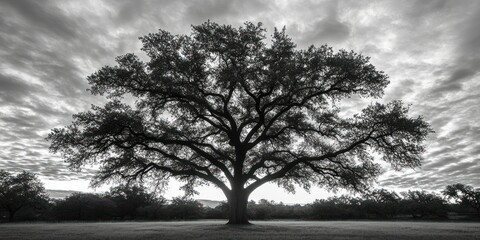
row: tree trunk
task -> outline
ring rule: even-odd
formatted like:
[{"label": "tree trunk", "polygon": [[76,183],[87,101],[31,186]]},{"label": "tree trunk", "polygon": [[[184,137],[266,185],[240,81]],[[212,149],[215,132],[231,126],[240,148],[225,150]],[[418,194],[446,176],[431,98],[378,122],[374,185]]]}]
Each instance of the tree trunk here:
[{"label": "tree trunk", "polygon": [[9,219],[8,220],[9,222],[13,222],[14,220],[14,216],[16,212],[17,211],[12,210],[8,210],[9,214]]},{"label": "tree trunk", "polygon": [[243,190],[245,189],[233,189],[230,193],[228,197],[228,202],[230,207],[230,211],[229,222],[226,224],[250,224],[248,220],[247,213],[248,196],[250,196]]}]

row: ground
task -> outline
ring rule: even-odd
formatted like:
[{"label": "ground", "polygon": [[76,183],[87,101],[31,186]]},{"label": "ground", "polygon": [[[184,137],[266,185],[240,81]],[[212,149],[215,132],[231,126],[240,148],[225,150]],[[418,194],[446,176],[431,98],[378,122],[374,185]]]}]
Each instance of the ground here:
[{"label": "ground", "polygon": [[465,239],[480,239],[480,223],[442,222],[389,222],[367,221],[317,221],[313,222],[297,221],[254,221],[252,226],[235,226],[225,225],[226,221],[193,221],[191,222],[95,222],[83,223],[79,222],[71,223],[24,223],[0,224],[0,239],[4,240],[27,239],[31,240],[44,239],[109,239],[113,240],[124,239],[194,239],[198,240],[217,239],[242,239],[249,240],[260,239],[264,240],[269,239],[281,240],[286,239],[391,239],[401,239],[416,240],[433,239],[437,240],[450,239],[460,240]]}]

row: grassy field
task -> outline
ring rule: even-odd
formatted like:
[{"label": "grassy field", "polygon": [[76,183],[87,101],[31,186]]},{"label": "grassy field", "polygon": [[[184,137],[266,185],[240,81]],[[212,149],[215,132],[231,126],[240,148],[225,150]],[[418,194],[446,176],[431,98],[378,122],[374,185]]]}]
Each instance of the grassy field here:
[{"label": "grassy field", "polygon": [[424,222],[386,222],[364,221],[336,221],[314,222],[292,221],[253,221],[254,225],[235,227],[225,225],[225,221],[195,221],[191,222],[106,222],[84,223],[28,223],[0,224],[0,239],[6,239],[10,240],[19,239],[110,239],[114,240],[123,239],[197,239],[201,240],[214,239],[243,239],[247,240],[260,239],[343,239],[406,239],[410,240],[421,239],[433,239],[437,240],[448,239],[460,240],[465,239],[480,239],[480,223]]}]

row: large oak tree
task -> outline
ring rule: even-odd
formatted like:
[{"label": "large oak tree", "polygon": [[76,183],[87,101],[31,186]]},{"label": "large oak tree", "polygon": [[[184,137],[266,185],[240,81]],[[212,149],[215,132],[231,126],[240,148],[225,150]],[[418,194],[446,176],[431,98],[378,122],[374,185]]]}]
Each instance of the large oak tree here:
[{"label": "large oak tree", "polygon": [[[375,151],[395,168],[420,166],[424,139],[432,129],[421,117],[409,117],[407,108],[398,100],[387,104],[373,103],[356,115],[348,117],[342,116],[339,102],[354,95],[361,97],[379,98],[389,82],[387,75],[375,69],[367,57],[343,50],[336,52],[326,46],[298,49],[286,33],[275,29],[271,42],[266,40],[265,31],[261,24],[247,23],[240,28],[208,22],[193,28],[191,35],[175,35],[163,30],[140,38],[150,61],[144,62],[133,53],[117,57],[117,66],[106,66],[88,77],[92,94],[107,96],[111,100],[103,107],[93,106],[91,111],[75,114],[73,123],[67,127],[54,129],[49,136],[52,152],[61,152],[73,169],[89,163],[99,163],[101,167],[94,180],[95,184],[114,179],[138,179],[148,175],[162,179],[173,177],[185,181],[185,189],[191,192],[197,184],[212,184],[223,191],[231,208],[229,223],[235,224],[248,223],[246,208],[249,195],[263,183],[274,182],[292,192],[296,184],[308,189],[314,184],[331,188],[340,187],[357,190],[365,189],[379,173],[379,165],[375,163],[372,155]],[[126,96],[136,99],[135,104],[128,104],[121,100]]]}]

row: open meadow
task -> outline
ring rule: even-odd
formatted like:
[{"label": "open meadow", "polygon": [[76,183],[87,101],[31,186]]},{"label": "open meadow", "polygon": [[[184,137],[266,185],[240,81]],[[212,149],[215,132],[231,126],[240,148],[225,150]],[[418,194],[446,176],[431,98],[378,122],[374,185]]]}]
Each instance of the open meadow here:
[{"label": "open meadow", "polygon": [[390,222],[368,221],[317,221],[313,222],[299,221],[254,221],[253,225],[243,226],[233,226],[225,225],[225,221],[207,221],[173,222],[92,222],[84,223],[80,222],[68,223],[24,223],[0,224],[0,239],[4,240],[25,239],[33,240],[46,239],[110,239],[114,240],[125,239],[196,239],[200,240],[215,239],[273,239],[277,240],[286,239],[406,239],[410,240],[423,239],[433,239],[437,240],[448,239],[480,239],[480,223],[440,222]]}]

